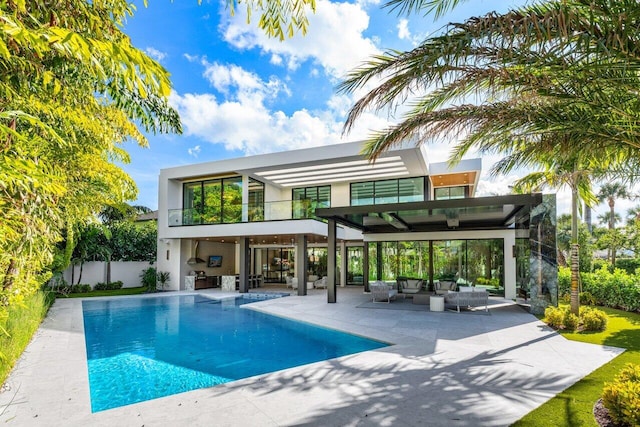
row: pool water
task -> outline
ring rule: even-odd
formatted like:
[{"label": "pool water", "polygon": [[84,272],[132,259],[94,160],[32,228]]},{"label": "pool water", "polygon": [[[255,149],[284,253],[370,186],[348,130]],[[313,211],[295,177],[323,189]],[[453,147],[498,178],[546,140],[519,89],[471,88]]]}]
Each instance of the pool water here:
[{"label": "pool water", "polygon": [[191,390],[208,387],[252,376],[383,347],[388,344],[239,307],[256,299],[241,298],[217,301],[198,295],[145,298],[130,298],[114,300],[83,300],[84,322],[92,411],[95,412]]}]

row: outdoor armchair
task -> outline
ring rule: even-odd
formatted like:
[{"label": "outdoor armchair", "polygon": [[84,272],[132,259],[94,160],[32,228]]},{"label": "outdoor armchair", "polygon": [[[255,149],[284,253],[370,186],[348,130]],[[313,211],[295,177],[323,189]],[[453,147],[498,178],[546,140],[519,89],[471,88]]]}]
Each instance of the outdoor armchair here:
[{"label": "outdoor armchair", "polygon": [[387,304],[392,300],[393,300],[397,297],[398,293],[397,289],[393,289],[392,286],[380,281],[377,281],[370,284],[369,286],[372,297],[372,302],[380,301],[379,302],[386,300]]}]

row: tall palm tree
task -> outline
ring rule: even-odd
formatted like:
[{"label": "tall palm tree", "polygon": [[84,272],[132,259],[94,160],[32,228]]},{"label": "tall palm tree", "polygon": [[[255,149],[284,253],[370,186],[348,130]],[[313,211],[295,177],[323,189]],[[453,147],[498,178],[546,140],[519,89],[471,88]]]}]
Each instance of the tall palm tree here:
[{"label": "tall palm tree", "polygon": [[[608,224],[609,230],[615,229],[616,218],[621,218],[618,216],[616,217],[615,208],[615,203],[616,199],[628,199],[631,194],[627,191],[627,187],[617,182],[610,182],[602,185],[597,195],[599,201],[602,202],[606,201],[610,210],[608,218],[609,222]],[[612,266],[615,267],[616,256],[616,252],[615,248],[610,248],[609,253]]]}]

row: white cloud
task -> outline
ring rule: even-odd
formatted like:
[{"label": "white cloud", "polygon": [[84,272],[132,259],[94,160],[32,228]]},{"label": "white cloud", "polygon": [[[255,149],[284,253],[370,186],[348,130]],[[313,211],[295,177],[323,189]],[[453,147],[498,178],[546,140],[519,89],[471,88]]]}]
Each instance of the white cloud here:
[{"label": "white cloud", "polygon": [[398,30],[398,38],[402,40],[410,40],[411,38],[411,34],[408,27],[408,20],[406,19],[400,19],[397,26]]},{"label": "white cloud", "polygon": [[368,28],[370,18],[360,4],[342,3],[332,3],[327,0],[318,0],[316,14],[309,14],[309,28],[306,36],[299,35],[284,42],[266,36],[262,30],[257,29],[255,17],[251,25],[246,25],[246,17],[242,11],[232,18],[222,14],[224,39],[235,47],[241,49],[259,48],[261,51],[286,58],[287,67],[291,70],[297,69],[302,61],[310,60],[322,66],[326,74],[333,78],[339,78],[372,55],[380,52],[372,40],[363,36],[363,32]]},{"label": "white cloud", "polygon": [[283,61],[281,56],[277,54],[273,54],[270,59],[270,63],[274,65],[281,65]]},{"label": "white cloud", "polygon": [[201,146],[199,145],[197,145],[193,147],[188,149],[187,151],[189,155],[197,158],[199,153],[201,152]]},{"label": "white cloud", "polygon": [[152,47],[148,47],[144,50],[149,56],[156,60],[160,62],[161,61],[167,57],[166,53]]}]

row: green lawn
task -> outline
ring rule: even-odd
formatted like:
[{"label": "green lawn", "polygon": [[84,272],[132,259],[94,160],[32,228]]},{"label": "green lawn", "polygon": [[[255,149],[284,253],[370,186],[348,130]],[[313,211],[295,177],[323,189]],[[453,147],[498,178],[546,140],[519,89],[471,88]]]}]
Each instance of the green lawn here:
[{"label": "green lawn", "polygon": [[600,397],[605,382],[611,382],[614,376],[628,363],[640,364],[640,314],[631,313],[607,308],[599,307],[610,317],[606,331],[597,333],[575,333],[561,332],[566,338],[577,341],[626,348],[625,352],[555,397],[514,424],[514,426],[575,426],[598,426],[593,415],[593,405]]},{"label": "green lawn", "polygon": [[[147,291],[147,287],[136,287],[134,288],[125,288],[114,290],[104,290],[92,291],[88,293],[72,293],[67,296],[65,297],[71,298],[85,298],[89,297],[110,296],[135,295],[142,294]],[[65,298],[64,296],[57,298]]]}]

